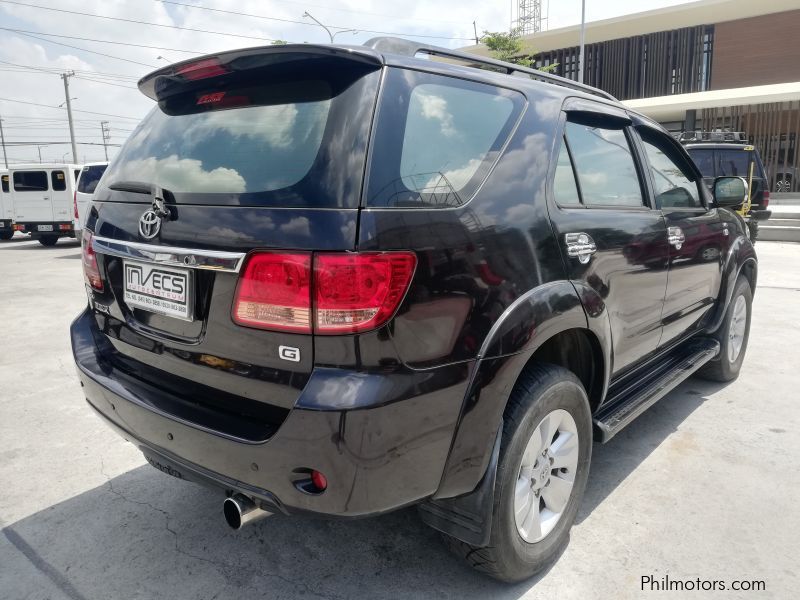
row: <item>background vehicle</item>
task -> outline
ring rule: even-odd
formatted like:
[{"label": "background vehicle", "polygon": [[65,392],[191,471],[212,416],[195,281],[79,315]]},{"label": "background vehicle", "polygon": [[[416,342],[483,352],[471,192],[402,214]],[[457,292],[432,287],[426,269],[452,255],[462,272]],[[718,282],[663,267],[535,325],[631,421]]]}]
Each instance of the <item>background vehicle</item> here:
[{"label": "background vehicle", "polygon": [[14,233],[13,226],[13,203],[9,178],[8,171],[0,170],[0,239],[4,240],[8,240],[12,238]]},{"label": "background vehicle", "polygon": [[[751,239],[754,243],[758,236],[758,221],[767,220],[771,214],[768,208],[770,196],[768,178],[758,151],[754,146],[740,141],[746,137],[740,132],[691,132],[690,137],[684,136],[682,140],[687,151],[698,167],[708,185],[712,185],[715,177],[730,176],[744,177],[750,184],[751,162],[753,167],[750,195],[751,206],[744,216],[750,232]],[[740,134],[733,137],[729,133]]]},{"label": "background vehicle", "polygon": [[96,162],[94,163],[86,163],[80,171],[77,179],[76,190],[74,196],[74,223],[76,236],[80,241],[81,237],[81,233],[86,216],[86,212],[96,187],[103,174],[108,166],[108,162]]},{"label": "background vehicle", "polygon": [[[740,218],[720,205],[741,204],[746,188],[739,177],[716,180],[714,202],[689,156],[664,129],[599,90],[522,67],[402,40],[379,38],[364,46],[283,45],[226,52],[165,67],[140,80],[140,90],[159,103],[133,133],[98,185],[86,220],[82,255],[89,304],[70,329],[84,397],[103,419],[142,450],[152,466],[181,479],[202,481],[226,491],[222,514],[234,529],[266,513],[362,517],[417,504],[424,521],[447,534],[450,547],[475,567],[505,581],[523,580],[555,560],[568,538],[588,477],[593,438],[605,442],[695,371],[724,382],[736,378],[744,358],[757,263]],[[703,247],[715,249],[714,260],[694,260]]]},{"label": "background vehicle", "polygon": [[67,164],[31,164],[29,165],[15,165],[9,171],[10,181],[13,191],[13,198],[15,229],[28,233],[43,245],[53,246],[61,236],[74,237],[74,205],[75,181],[80,169],[79,165]]}]

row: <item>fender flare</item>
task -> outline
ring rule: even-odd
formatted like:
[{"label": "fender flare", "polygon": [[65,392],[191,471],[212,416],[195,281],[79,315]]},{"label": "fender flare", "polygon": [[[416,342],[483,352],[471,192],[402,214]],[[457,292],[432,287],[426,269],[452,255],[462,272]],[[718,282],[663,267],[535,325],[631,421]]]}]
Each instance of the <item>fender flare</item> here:
[{"label": "fender flare", "polygon": [[717,307],[706,328],[707,333],[715,333],[721,325],[732,297],[735,285],[745,266],[750,265],[753,270],[753,294],[755,294],[755,285],[758,273],[758,264],[756,254],[752,243],[743,235],[739,235],[732,243],[726,256],[722,272],[723,274],[718,298],[725,300],[717,303]]}]

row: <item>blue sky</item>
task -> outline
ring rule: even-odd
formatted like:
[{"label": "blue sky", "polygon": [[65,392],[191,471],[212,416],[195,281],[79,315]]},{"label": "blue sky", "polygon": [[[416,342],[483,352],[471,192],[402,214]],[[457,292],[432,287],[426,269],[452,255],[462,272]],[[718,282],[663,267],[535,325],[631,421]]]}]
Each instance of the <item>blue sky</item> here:
[{"label": "blue sky", "polygon": [[[269,39],[316,43],[328,42],[327,32],[302,15],[306,11],[332,28],[359,30],[336,35],[336,42],[358,44],[378,34],[372,31],[395,33],[454,48],[471,43],[474,19],[479,30],[506,30],[509,25],[512,1],[460,0],[385,2],[364,0],[177,0],[173,3],[151,0],[0,0],[0,51],[0,109],[7,142],[37,143],[41,146],[14,146],[7,151],[12,161],[38,160],[40,150],[43,160],[60,160],[69,149],[65,110],[54,108],[64,101],[63,83],[58,73],[70,69],[77,73],[70,81],[78,140],[88,144],[79,146],[79,159],[102,160],[103,150],[101,143],[100,120],[108,120],[113,144],[121,144],[152,104],[135,89],[135,80],[155,68],[207,52],[258,45]],[[645,0],[635,3],[619,0],[587,1],[587,22],[610,17],[684,3],[680,0]],[[552,1],[549,10],[549,29],[575,24],[580,21],[580,0]],[[162,27],[76,14],[83,13],[154,23]],[[176,29],[171,26],[235,34],[241,37]],[[208,9],[246,13],[257,16],[235,15]]]}]

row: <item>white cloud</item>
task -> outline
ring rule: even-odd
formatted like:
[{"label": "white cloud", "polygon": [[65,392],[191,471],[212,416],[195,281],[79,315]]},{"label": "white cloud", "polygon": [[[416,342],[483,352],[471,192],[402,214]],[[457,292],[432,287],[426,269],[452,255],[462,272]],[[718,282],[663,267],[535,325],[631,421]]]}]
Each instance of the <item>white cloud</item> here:
[{"label": "white cloud", "polygon": [[119,170],[116,174],[117,180],[154,181],[162,187],[175,192],[191,191],[209,193],[219,192],[236,193],[242,193],[246,191],[246,183],[243,177],[234,169],[219,167],[209,171],[203,169],[201,161],[193,159],[178,158],[175,154],[162,159],[151,158],[132,160],[120,166]]}]

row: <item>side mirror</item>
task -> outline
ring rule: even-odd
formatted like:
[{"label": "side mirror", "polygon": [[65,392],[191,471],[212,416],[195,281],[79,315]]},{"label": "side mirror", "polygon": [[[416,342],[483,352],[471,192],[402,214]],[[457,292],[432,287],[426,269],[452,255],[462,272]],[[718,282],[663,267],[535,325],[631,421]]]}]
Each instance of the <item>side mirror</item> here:
[{"label": "side mirror", "polygon": [[744,178],[740,177],[719,177],[714,180],[712,191],[715,201],[718,206],[733,207],[741,205],[746,201],[748,192],[748,187]]}]

